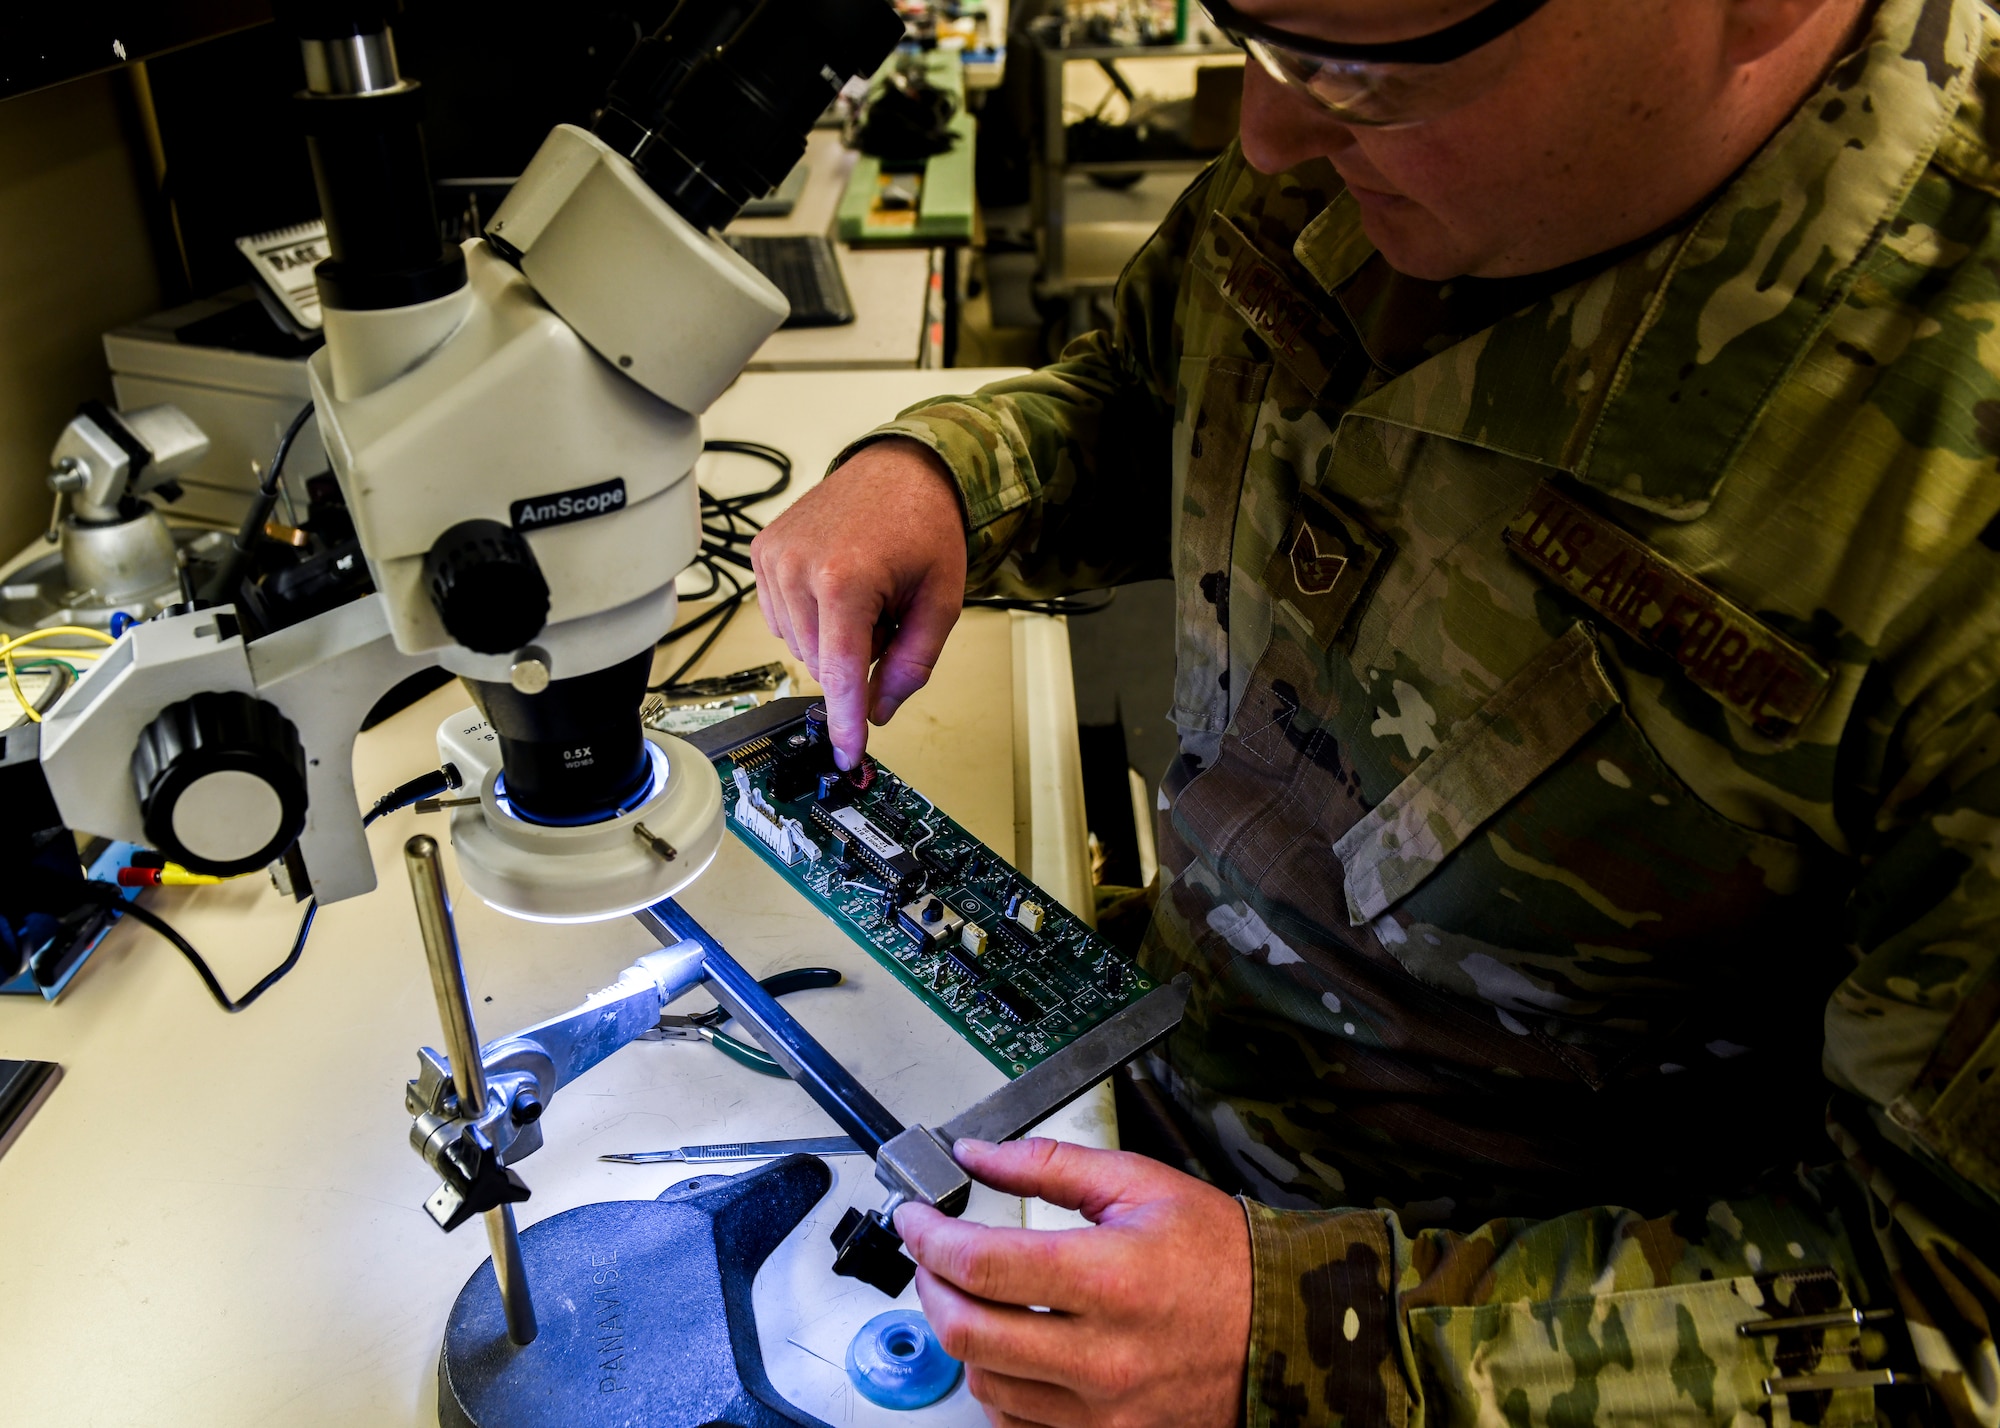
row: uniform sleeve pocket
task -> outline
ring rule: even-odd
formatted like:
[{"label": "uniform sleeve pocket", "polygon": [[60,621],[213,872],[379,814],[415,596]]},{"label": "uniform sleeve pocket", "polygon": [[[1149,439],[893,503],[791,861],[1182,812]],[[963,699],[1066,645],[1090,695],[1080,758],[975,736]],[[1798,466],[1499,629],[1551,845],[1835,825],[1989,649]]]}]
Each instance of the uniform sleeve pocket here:
[{"label": "uniform sleeve pocket", "polygon": [[[1538,1428],[1587,1423],[1594,1428],[1668,1428],[1789,1422],[1787,1400],[1766,1394],[1763,1382],[1774,1373],[1770,1337],[1741,1335],[1737,1325],[1765,1317],[1762,1292],[1753,1279],[1731,1279],[1562,1299],[1414,1309],[1407,1316],[1428,1424]],[[1873,1394],[1867,1389],[1846,1389],[1830,1393],[1819,1428],[1874,1423]],[[1844,1356],[1828,1353],[1814,1371],[1829,1372],[1847,1367]]]}]

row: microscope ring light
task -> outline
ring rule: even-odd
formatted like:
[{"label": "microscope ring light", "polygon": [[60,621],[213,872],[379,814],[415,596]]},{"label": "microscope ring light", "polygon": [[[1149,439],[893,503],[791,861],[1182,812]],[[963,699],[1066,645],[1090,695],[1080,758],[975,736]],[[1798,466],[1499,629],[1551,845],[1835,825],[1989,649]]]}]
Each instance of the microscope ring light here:
[{"label": "microscope ring light", "polygon": [[[501,791],[501,772],[494,746],[478,737],[485,725],[471,709],[440,727],[440,749],[480,791],[479,802],[451,810],[451,840],[466,887],[495,909],[528,920],[556,923],[589,922],[627,915],[676,893],[704,871],[715,855],[724,830],[721,788],[708,762],[686,741],[650,730],[646,735],[653,774],[638,800],[592,822],[562,825],[530,821],[519,814]],[[656,852],[651,839],[663,840],[676,854],[670,861]]]}]

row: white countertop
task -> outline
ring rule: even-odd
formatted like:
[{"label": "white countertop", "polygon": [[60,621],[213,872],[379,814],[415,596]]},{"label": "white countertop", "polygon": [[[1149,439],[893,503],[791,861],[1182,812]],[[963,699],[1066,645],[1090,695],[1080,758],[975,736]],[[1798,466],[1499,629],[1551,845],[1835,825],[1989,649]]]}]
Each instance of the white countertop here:
[{"label": "white countertop", "polygon": [[[440,1033],[399,851],[408,835],[440,824],[406,810],[370,830],[382,886],[324,911],[300,967],[242,1015],[221,1014],[171,947],[136,924],[117,929],[59,1004],[0,998],[0,1055],[60,1061],[66,1078],[0,1164],[0,1421],[33,1425],[428,1425],[436,1422],[435,1362],[446,1315],[463,1282],[488,1254],[478,1225],[444,1236],[420,1208],[435,1179],[407,1146],[402,1087]],[[1080,841],[1081,798],[1060,622],[973,611],[947,650],[934,682],[872,744],[885,761],[999,850],[1019,847],[1035,878],[1074,906],[1089,895]],[[682,901],[753,972],[824,963],[847,973],[846,986],[789,997],[786,1004],[901,1119],[937,1121],[999,1084],[999,1074],[733,838]],[[523,1225],[591,1200],[650,1197],[683,1175],[736,1169],[600,1164],[596,1154],[726,1139],[831,1134],[831,1122],[792,1084],[752,1073],[703,1045],[666,1042],[629,1046],[563,1091],[542,1119],[548,1146],[517,1167],[533,1191]],[[848,1204],[879,1204],[866,1159],[835,1157],[836,1187],[759,1275],[754,1298],[772,1381],[796,1404],[834,1423],[968,1424],[985,1421],[965,1391],[915,1416],[876,1409],[850,1390],[838,1363],[856,1327],[888,1304],[877,1292],[831,1275],[825,1234]],[[632,919],[560,929],[508,920],[465,895],[447,857],[475,1010],[485,1039],[569,1007],[656,944]],[[937,389],[967,390],[998,372],[746,375],[703,423],[708,435],[768,440],[793,454],[802,487],[853,434]],[[282,957],[298,913],[261,878],[147,895],[238,992]],[[436,723],[466,702],[453,684],[360,738],[354,764],[366,797],[434,766]],[[739,618],[703,667],[713,673],[770,659],[778,650],[752,610]],[[1108,1097],[1072,1109],[1071,1138],[1109,1143]],[[973,1216],[1021,1223],[1021,1203],[981,1192]]]}]

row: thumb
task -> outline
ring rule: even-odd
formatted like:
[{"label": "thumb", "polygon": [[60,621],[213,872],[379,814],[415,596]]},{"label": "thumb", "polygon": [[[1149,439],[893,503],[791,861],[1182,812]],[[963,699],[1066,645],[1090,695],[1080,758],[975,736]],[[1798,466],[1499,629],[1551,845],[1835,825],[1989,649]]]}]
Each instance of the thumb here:
[{"label": "thumb", "polygon": [[1043,1138],[1033,1138],[999,1144],[962,1138],[954,1146],[954,1159],[979,1181],[1005,1193],[1037,1198],[1059,1207],[1076,1210],[1097,1224],[1121,1207],[1169,1195],[1176,1172],[1156,1162],[1129,1153],[1101,1150]]}]

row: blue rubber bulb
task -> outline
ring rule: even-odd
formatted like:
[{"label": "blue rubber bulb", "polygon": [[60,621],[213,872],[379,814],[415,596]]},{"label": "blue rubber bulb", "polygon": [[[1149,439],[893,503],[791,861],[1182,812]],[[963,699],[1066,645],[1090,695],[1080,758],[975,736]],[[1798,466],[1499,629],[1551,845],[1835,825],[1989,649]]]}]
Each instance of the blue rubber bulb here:
[{"label": "blue rubber bulb", "polygon": [[915,1410],[939,1402],[954,1390],[962,1377],[963,1365],[946,1353],[920,1311],[898,1309],[879,1314],[863,1326],[850,1344],[846,1357],[847,1374],[858,1391],[875,1405],[898,1410]]}]

